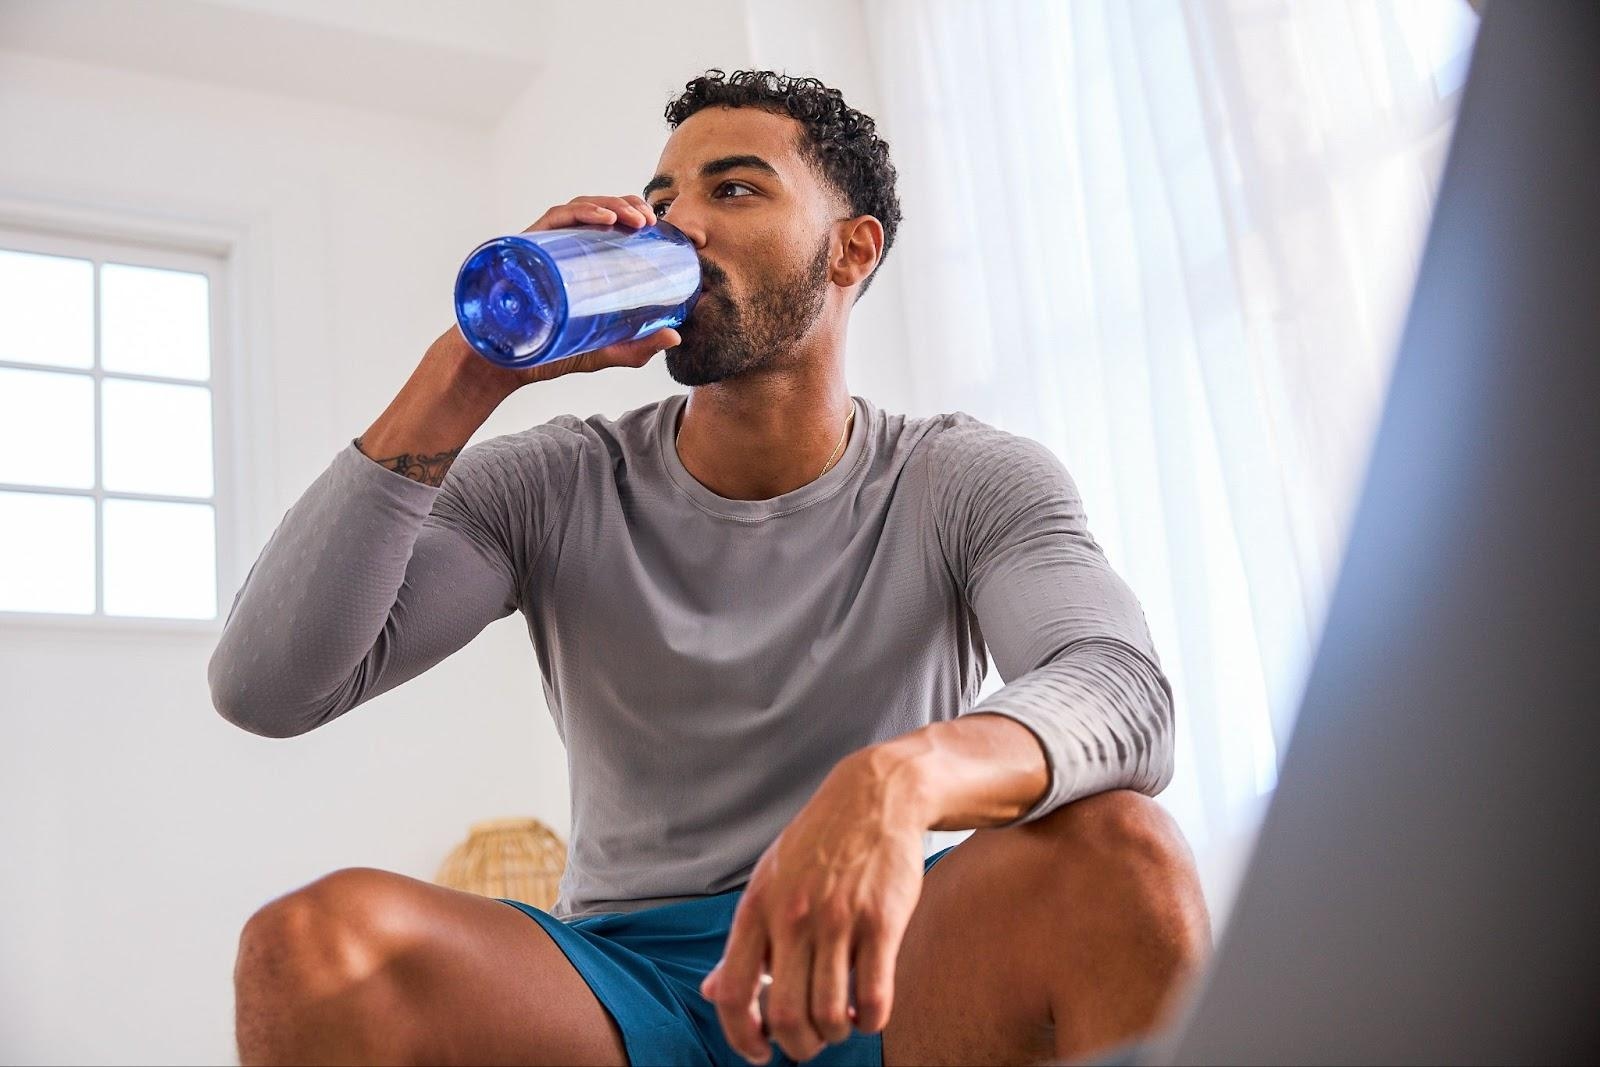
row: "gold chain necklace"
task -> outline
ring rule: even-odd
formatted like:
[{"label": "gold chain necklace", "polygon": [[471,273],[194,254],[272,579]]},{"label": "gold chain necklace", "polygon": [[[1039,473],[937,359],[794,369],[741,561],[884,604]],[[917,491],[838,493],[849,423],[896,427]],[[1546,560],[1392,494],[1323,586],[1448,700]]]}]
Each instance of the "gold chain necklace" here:
[{"label": "gold chain necklace", "polygon": [[821,477],[828,471],[835,461],[836,455],[842,455],[842,450],[852,425],[855,411],[853,402],[849,409],[844,429],[839,440],[825,465],[817,477]]},{"label": "gold chain necklace", "polygon": [[[848,411],[844,429],[839,440],[817,478],[822,477],[834,463],[836,458],[840,455],[852,425],[855,412],[855,408],[852,400]],[[675,452],[681,437],[681,423],[675,435],[674,442]]]}]

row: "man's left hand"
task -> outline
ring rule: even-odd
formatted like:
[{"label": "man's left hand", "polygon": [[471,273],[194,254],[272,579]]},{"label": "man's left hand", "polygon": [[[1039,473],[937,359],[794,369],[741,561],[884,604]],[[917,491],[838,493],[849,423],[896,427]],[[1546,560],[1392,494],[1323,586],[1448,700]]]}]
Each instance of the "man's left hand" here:
[{"label": "man's left hand", "polygon": [[[771,1056],[757,1003],[763,974],[770,970],[766,1020],[772,1038],[789,1057],[802,1062],[850,1036],[852,1023],[862,1032],[876,1032],[886,1026],[892,1004],[894,969],[901,941],[920,894],[924,868],[922,823],[913,798],[864,759],[843,760],[757,863],[734,914],[723,956],[701,985],[701,992],[714,1003],[729,1045],[752,1062],[763,1065]],[[849,1008],[851,965],[854,969],[854,1009]]]}]

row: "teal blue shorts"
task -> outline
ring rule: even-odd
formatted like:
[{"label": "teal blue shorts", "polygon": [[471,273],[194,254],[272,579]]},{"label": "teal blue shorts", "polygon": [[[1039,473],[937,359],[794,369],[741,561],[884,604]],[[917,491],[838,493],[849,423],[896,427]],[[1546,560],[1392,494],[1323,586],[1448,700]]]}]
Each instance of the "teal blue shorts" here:
[{"label": "teal blue shorts", "polygon": [[[609,912],[562,921],[538,907],[515,900],[496,898],[525,912],[545,929],[588,984],[622,1032],[630,1064],[748,1067],[748,1062],[727,1044],[713,1004],[702,996],[697,986],[720,959],[743,888],[712,896],[628,912]],[[853,1032],[845,1042],[829,1045],[807,1063],[832,1067],[882,1067],[882,1034]],[[790,1067],[795,1063],[773,1042],[768,1067]],[[924,873],[949,851],[952,845],[925,858]]]}]

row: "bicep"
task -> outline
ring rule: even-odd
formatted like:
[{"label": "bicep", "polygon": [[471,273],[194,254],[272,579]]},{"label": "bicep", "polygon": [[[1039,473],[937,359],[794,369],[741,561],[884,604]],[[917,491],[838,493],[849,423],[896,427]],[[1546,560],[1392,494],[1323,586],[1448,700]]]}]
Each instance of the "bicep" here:
[{"label": "bicep", "polygon": [[1003,678],[1012,679],[1057,657],[1066,649],[1085,640],[1111,640],[1154,657],[1143,613],[1132,589],[1112,567],[1091,532],[1077,486],[1060,460],[1041,443],[1017,436],[988,433],[971,441],[937,488],[939,530],[949,563]]},{"label": "bicep", "polygon": [[1023,536],[1012,536],[973,565],[965,593],[1001,677],[1008,681],[1057,658],[1070,648],[1086,641],[1116,641],[1153,658],[1153,650],[1141,607],[1131,588],[1114,570],[1087,531],[1066,521],[1045,518]]}]

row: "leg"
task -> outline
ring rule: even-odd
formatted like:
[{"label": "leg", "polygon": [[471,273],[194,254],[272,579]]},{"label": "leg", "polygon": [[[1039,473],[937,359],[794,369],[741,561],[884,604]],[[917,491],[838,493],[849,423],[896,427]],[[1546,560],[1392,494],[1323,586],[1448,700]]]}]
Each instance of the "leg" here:
[{"label": "leg", "polygon": [[332,873],[263,907],[244,926],[235,970],[237,1035],[241,1064],[316,1063],[628,1064],[619,1029],[570,962],[537,923],[500,901],[369,868],[351,868]]},{"label": "leg", "polygon": [[1191,854],[1172,821],[1154,801],[1126,790],[1087,797],[1023,826],[977,830],[930,869],[896,960],[895,997],[882,1041],[885,1065],[1033,1063],[1049,1059],[1078,1059],[1134,1040],[1156,1029],[1210,948],[1210,926]]}]

